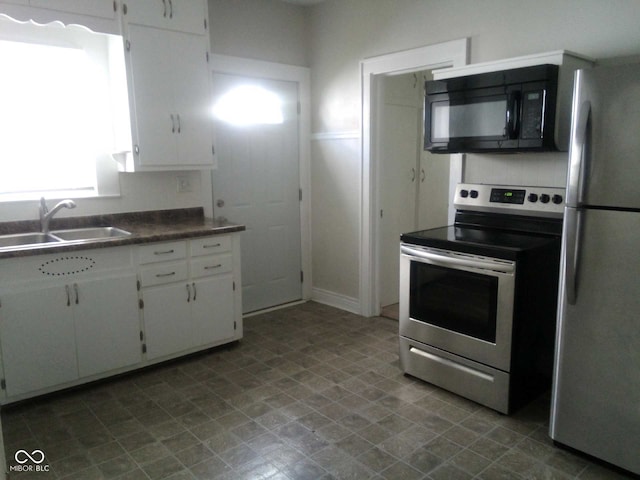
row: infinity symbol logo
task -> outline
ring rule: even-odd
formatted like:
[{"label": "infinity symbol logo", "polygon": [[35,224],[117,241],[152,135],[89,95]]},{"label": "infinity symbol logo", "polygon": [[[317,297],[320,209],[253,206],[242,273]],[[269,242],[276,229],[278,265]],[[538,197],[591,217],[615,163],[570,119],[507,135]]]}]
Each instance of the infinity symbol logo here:
[{"label": "infinity symbol logo", "polygon": [[26,451],[21,449],[16,452],[14,456],[16,462],[20,464],[24,464],[30,460],[36,464],[41,464],[45,458],[45,453],[41,450],[35,450],[30,454]]}]

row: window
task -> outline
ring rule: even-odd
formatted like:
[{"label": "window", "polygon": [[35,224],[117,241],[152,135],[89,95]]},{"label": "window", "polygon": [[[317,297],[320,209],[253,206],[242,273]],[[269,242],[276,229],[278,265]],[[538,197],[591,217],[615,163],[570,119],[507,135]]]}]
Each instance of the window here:
[{"label": "window", "polygon": [[281,101],[277,94],[258,86],[248,85],[243,85],[234,88],[223,94],[213,107],[214,116],[218,119],[227,123],[237,126],[244,126],[274,124],[282,124],[284,120],[282,109]]},{"label": "window", "polygon": [[[130,150],[130,136],[122,44],[117,37],[92,33],[82,27],[65,27],[57,23],[45,26],[16,22],[3,18],[0,24],[2,31],[0,38],[0,168],[0,200],[9,200],[64,196],[90,196],[116,193],[109,186],[118,183],[107,177],[117,175],[117,166],[110,156],[113,151]],[[104,161],[111,162],[111,168],[104,168]]]}]

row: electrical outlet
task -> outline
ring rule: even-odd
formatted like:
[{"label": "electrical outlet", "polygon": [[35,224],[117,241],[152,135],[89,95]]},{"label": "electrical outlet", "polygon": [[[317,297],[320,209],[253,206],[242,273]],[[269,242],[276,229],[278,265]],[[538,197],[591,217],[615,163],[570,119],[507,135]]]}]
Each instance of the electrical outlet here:
[{"label": "electrical outlet", "polygon": [[184,193],[191,192],[193,191],[193,187],[191,182],[191,178],[188,176],[178,176],[177,179],[177,192],[180,193]]}]

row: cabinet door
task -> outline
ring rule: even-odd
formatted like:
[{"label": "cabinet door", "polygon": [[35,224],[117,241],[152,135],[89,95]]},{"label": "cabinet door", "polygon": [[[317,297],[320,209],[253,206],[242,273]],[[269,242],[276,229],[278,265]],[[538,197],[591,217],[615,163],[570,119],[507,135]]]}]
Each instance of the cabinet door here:
[{"label": "cabinet door", "polygon": [[30,0],[30,5],[36,7],[86,15],[108,18],[115,18],[114,0]]},{"label": "cabinet door", "polygon": [[140,328],[138,300],[135,274],[125,276],[79,283],[77,289],[78,303],[74,305],[78,365],[80,377],[96,374],[139,363],[141,359]]},{"label": "cabinet door", "polygon": [[197,34],[206,34],[205,28],[206,10],[205,4],[203,0],[171,0],[170,20],[167,24],[167,28],[175,30]]},{"label": "cabinet door", "polygon": [[0,335],[7,393],[8,397],[17,396],[74,380],[78,378],[75,337],[73,318],[73,302],[67,302],[68,297],[65,284],[53,287],[38,289],[25,289],[2,294],[0,312]]},{"label": "cabinet door", "polygon": [[209,67],[206,59],[207,47],[202,36],[175,32],[172,35],[171,45],[174,61],[173,79],[175,104],[174,111],[178,116],[179,132],[176,136],[179,165],[212,165],[213,161],[212,143],[213,135],[213,122],[209,78]]},{"label": "cabinet door", "polygon": [[186,282],[153,287],[144,290],[143,296],[144,304],[144,313],[145,341],[147,348],[147,359],[152,359],[180,352],[192,346],[190,302],[186,302],[189,294]]},{"label": "cabinet door", "polygon": [[130,24],[132,23],[160,28],[201,34],[205,34],[204,22],[206,15],[205,5],[203,0],[128,0],[125,20]]},{"label": "cabinet door", "polygon": [[191,302],[192,314],[192,329],[194,346],[200,346],[228,339],[234,336],[234,303],[233,280],[232,275],[222,275],[197,279],[194,283],[196,296],[195,301]]},{"label": "cabinet door", "polygon": [[133,83],[132,89],[134,118],[132,120],[136,134],[134,140],[139,148],[138,161],[141,166],[162,166],[175,165],[177,161],[176,137],[177,121],[174,105],[174,78],[170,40],[166,32],[156,28],[132,25],[129,30],[131,79]]}]

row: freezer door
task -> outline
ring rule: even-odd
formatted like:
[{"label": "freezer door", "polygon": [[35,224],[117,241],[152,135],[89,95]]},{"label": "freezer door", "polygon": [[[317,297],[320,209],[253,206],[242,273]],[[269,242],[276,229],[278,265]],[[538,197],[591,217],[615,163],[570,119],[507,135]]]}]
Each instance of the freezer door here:
[{"label": "freezer door", "polygon": [[566,260],[575,258],[575,305],[567,302],[566,285],[573,280],[566,275],[572,270],[562,268],[558,332],[557,338],[550,432],[554,440],[634,472],[640,474],[640,362],[640,256],[638,249],[640,242],[640,213],[619,211],[584,210],[579,213],[579,230],[575,236],[565,231],[565,243],[576,237],[580,246],[573,258],[571,252],[574,246],[568,243],[563,246]]},{"label": "freezer door", "polygon": [[572,206],[584,205],[640,209],[640,190],[637,186],[637,180],[640,176],[640,104],[640,63],[622,66],[594,68],[576,71],[573,103],[568,180],[567,205]]}]

